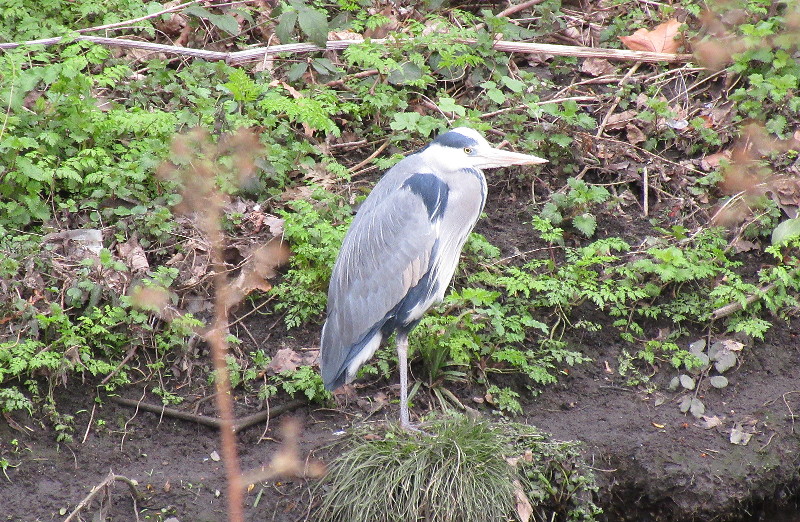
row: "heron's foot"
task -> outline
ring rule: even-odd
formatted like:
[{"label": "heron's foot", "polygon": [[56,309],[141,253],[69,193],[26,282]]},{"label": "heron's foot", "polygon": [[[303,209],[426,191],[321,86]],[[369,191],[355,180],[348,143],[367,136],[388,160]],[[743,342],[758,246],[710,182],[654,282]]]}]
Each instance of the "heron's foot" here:
[{"label": "heron's foot", "polygon": [[427,432],[423,430],[418,427],[420,425],[412,424],[409,422],[404,422],[400,421],[400,428],[404,431],[410,434],[415,434],[427,436],[433,436],[434,434]]}]

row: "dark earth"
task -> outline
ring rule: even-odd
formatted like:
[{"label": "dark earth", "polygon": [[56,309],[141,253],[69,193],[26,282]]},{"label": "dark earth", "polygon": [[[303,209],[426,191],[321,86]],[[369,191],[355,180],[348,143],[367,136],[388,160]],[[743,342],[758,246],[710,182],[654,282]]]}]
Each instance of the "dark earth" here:
[{"label": "dark earth", "polygon": [[[537,397],[525,397],[524,415],[514,420],[535,425],[559,440],[581,440],[585,461],[594,469],[600,488],[596,501],[604,510],[603,521],[800,521],[800,423],[794,424],[800,408],[800,319],[787,322],[774,320],[764,342],[745,339],[738,365],[727,373],[730,385],[718,390],[701,381],[698,389],[708,417],[718,416],[719,425],[710,427],[677,407],[684,394],[668,390],[668,383],[677,373],[666,365],[652,369],[651,386],[630,386],[617,369],[624,346],[613,328],[572,338],[569,343],[593,359],[590,363],[564,369],[557,385],[543,388]],[[105,512],[100,507],[101,494],[76,520],[164,520],[196,522],[225,520],[226,485],[217,430],[123,406],[96,392],[95,383],[72,381],[55,391],[60,411],[76,412],[74,442],[54,444],[56,434],[49,424],[19,415],[0,423],[0,456],[10,464],[0,482],[0,520],[38,521],[63,520],[111,472],[135,480],[143,497],[135,502],[124,482],[117,481],[107,492]],[[396,400],[369,416],[356,400],[342,400],[338,407],[302,406],[288,414],[241,431],[238,449],[244,471],[266,467],[285,445],[281,424],[290,416],[298,421],[300,458],[328,460],[336,453],[328,447],[352,424],[392,422],[398,417]],[[492,184],[487,216],[477,228],[508,255],[531,249],[534,238],[524,219],[531,188],[502,173]],[[315,520],[314,479],[290,478],[258,482],[246,495],[246,520],[288,521]],[[265,346],[271,353],[285,346],[307,350],[318,346],[318,329],[284,332],[271,330],[275,321],[251,315],[245,323],[254,339],[266,339]],[[643,237],[646,222],[632,205],[625,215],[606,216],[599,226],[608,236]],[[212,414],[211,388],[195,385],[177,391],[186,399],[181,408]],[[382,393],[396,399],[397,382],[356,382],[355,397],[373,398]],[[251,414],[265,405],[240,393],[236,396],[238,417]],[[155,384],[142,381],[119,391],[120,396],[141,400],[142,389]],[[734,428],[752,435],[747,444],[732,444],[731,433]],[[469,403],[472,389],[451,390]],[[700,332],[681,341],[684,346],[707,335]],[[269,404],[273,408],[290,399],[279,395]],[[143,401],[159,405],[159,397],[144,395]],[[416,404],[414,414],[426,413],[425,404]],[[105,420],[105,430],[96,430],[97,420]],[[745,262],[758,265],[757,257]]]}]

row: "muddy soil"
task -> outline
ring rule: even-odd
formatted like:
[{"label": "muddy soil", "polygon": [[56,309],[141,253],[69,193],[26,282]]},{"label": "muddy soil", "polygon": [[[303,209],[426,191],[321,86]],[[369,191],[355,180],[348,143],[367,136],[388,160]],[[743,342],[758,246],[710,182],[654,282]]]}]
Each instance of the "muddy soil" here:
[{"label": "muddy soil", "polygon": [[[785,322],[775,321],[764,342],[747,343],[737,367],[728,372],[729,386],[719,390],[701,382],[696,395],[705,403],[707,417],[717,416],[719,425],[712,427],[679,410],[678,403],[684,394],[668,391],[669,380],[676,374],[667,367],[653,368],[651,385],[629,386],[617,370],[623,345],[614,329],[570,339],[572,345],[591,357],[592,362],[564,370],[559,382],[526,399],[521,421],[533,424],[560,440],[582,440],[585,459],[594,469],[600,485],[597,501],[609,521],[800,521],[797,492],[800,488],[800,420],[800,319]],[[55,392],[60,411],[75,412],[74,442],[54,444],[56,434],[50,424],[19,416],[0,421],[0,457],[9,464],[0,480],[0,520],[29,521],[63,520],[110,472],[136,480],[143,498],[134,501],[124,483],[118,481],[81,514],[83,520],[99,519],[104,512],[112,520],[168,520],[189,522],[224,521],[226,490],[218,435],[214,429],[120,406],[101,395],[98,402],[92,383],[71,382]],[[398,407],[392,402],[370,416],[355,399],[331,408],[304,406],[289,414],[300,422],[299,447],[303,458],[327,460],[332,456],[328,445],[353,423],[395,421]],[[246,520],[289,521],[314,520],[314,480],[284,479],[258,482],[246,495]],[[524,220],[527,209],[521,187],[495,182],[487,217],[478,228],[509,255],[528,250],[535,240]],[[280,418],[246,429],[238,436],[242,468],[249,471],[267,465],[283,445]],[[263,339],[271,351],[285,346],[314,347],[318,342],[316,329],[268,336],[269,321],[254,319],[246,324],[254,339]],[[610,233],[638,236],[642,223],[633,216],[618,216],[604,223]],[[360,397],[397,396],[397,383],[380,381],[358,385],[354,391]],[[184,390],[185,409],[211,413],[212,401],[203,400],[209,389]],[[237,416],[249,415],[260,407],[251,398],[238,395]],[[144,382],[120,391],[121,396],[139,400]],[[751,435],[748,444],[732,444],[732,429]],[[476,390],[457,388],[453,391],[469,402]],[[158,398],[145,394],[144,400],[157,405]]]}]

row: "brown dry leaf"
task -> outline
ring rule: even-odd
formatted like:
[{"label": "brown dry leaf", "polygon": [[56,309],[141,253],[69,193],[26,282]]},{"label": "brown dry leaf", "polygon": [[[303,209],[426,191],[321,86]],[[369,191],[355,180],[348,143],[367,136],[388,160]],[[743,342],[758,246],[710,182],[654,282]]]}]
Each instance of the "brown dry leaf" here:
[{"label": "brown dry leaf", "polygon": [[279,198],[283,201],[291,201],[299,199],[303,199],[306,200],[310,199],[311,195],[313,191],[312,187],[305,185],[299,185],[301,186],[291,187],[280,194]]},{"label": "brown dry leaf", "polygon": [[516,503],[516,510],[520,522],[527,522],[530,520],[533,513],[533,508],[523,489],[522,485],[519,480],[514,480],[514,495]]},{"label": "brown dry leaf", "polygon": [[582,72],[595,77],[612,74],[615,70],[615,68],[608,60],[599,58],[586,58],[581,65],[581,72]]},{"label": "brown dry leaf", "polygon": [[270,233],[275,237],[280,237],[283,235],[284,227],[284,220],[275,216],[269,215],[265,215],[263,220],[263,224],[267,226]]},{"label": "brown dry leaf", "polygon": [[659,25],[652,30],[641,28],[631,35],[619,37],[623,44],[629,49],[637,51],[642,51],[664,53],[676,53],[681,44],[682,36],[678,31],[682,23],[675,19],[671,19]]},{"label": "brown dry leaf", "polygon": [[286,371],[294,371],[300,366],[315,366],[318,362],[319,354],[319,350],[305,350],[302,352],[298,352],[289,348],[281,348],[275,355],[265,369],[264,372],[269,375],[276,374]]},{"label": "brown dry leaf", "polygon": [[311,166],[306,166],[305,169],[306,170],[305,177],[316,185],[320,185],[326,188],[334,185],[339,182],[339,177],[329,170],[321,163],[318,163]]},{"label": "brown dry leaf", "polygon": [[744,344],[740,342],[736,341],[732,339],[727,339],[722,341],[723,347],[728,350],[737,352],[742,350],[744,348]]},{"label": "brown dry leaf", "polygon": [[793,176],[776,177],[770,181],[769,188],[766,193],[783,211],[791,219],[797,218],[800,213],[800,178]]},{"label": "brown dry leaf", "polygon": [[328,40],[334,40],[338,41],[345,40],[364,40],[364,38],[361,34],[348,30],[342,30],[340,31],[329,31],[328,36]]},{"label": "brown dry leaf", "polygon": [[708,155],[704,157],[700,160],[700,166],[703,170],[707,171],[711,171],[717,169],[720,165],[721,161],[724,160],[730,163],[732,154],[730,149],[724,151]]},{"label": "brown dry leaf", "polygon": [[160,18],[155,25],[157,29],[174,39],[176,36],[181,35],[184,29],[189,25],[187,17],[181,13],[171,13],[167,19]]},{"label": "brown dry leaf", "polygon": [[117,244],[117,251],[119,255],[133,273],[149,270],[150,266],[145,252],[136,239],[130,239],[128,242]]},{"label": "brown dry leaf", "polygon": [[646,137],[643,131],[636,126],[631,123],[628,123],[625,128],[626,130],[626,136],[629,143],[636,145],[642,142],[646,141]]},{"label": "brown dry leaf", "polygon": [[739,238],[732,242],[731,246],[736,253],[741,253],[751,251],[760,251],[761,248],[758,244],[751,241]]},{"label": "brown dry leaf", "polygon": [[286,371],[296,371],[299,366],[302,365],[303,357],[297,352],[289,348],[282,348],[277,352],[268,365],[265,372],[270,375],[279,374]]},{"label": "brown dry leaf", "polygon": [[627,110],[620,113],[615,113],[610,115],[607,121],[606,125],[606,129],[611,130],[617,130],[625,128],[627,124],[637,116],[636,112],[632,110]]},{"label": "brown dry leaf", "polygon": [[738,424],[736,424],[731,430],[729,441],[733,444],[740,445],[747,445],[750,441],[753,435],[754,430],[751,428],[749,429]]},{"label": "brown dry leaf", "polygon": [[723,422],[721,418],[715,415],[713,416],[708,416],[702,415],[702,421],[700,425],[702,428],[708,430],[722,425]]}]

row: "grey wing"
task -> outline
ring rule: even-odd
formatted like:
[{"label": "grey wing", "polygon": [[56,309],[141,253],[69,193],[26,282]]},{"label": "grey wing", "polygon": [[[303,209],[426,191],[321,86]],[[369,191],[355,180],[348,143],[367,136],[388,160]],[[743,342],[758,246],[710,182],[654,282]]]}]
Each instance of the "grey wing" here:
[{"label": "grey wing", "polygon": [[327,383],[334,382],[354,356],[357,346],[374,327],[384,321],[388,314],[429,269],[431,252],[437,239],[437,234],[429,219],[425,205],[421,198],[409,190],[399,188],[390,192],[374,193],[380,200],[377,204],[367,201],[355,218],[347,234],[333,270],[328,297],[328,315],[322,334],[321,348],[323,380]]}]

